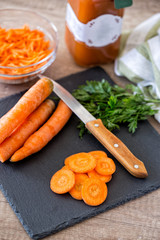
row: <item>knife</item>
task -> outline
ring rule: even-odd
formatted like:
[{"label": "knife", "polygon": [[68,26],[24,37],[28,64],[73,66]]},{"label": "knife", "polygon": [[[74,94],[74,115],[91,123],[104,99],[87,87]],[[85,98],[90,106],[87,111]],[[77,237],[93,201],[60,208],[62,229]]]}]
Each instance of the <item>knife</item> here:
[{"label": "knife", "polygon": [[[54,88],[53,86],[53,90],[57,96],[63,100],[68,106],[78,117],[83,123],[84,121],[85,126],[97,139],[118,161],[122,164],[129,173],[136,177],[140,178],[144,178],[148,176],[147,170],[146,169],[142,161],[135,157],[123,142],[119,139],[104,126],[101,120],[102,119],[97,119],[86,110],[71,94],[56,81],[53,80],[47,77],[49,79],[53,82]],[[46,77],[42,75],[39,75],[39,77]]]}]

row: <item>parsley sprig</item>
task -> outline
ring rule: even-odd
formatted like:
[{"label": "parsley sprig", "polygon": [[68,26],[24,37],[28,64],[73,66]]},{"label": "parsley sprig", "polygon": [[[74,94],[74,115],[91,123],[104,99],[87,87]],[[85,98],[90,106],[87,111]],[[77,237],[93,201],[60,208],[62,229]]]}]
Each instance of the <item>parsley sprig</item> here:
[{"label": "parsley sprig", "polygon": [[[120,124],[125,123],[127,124],[130,133],[134,133],[137,127],[138,121],[144,120],[153,115],[158,111],[152,109],[152,103],[156,102],[160,102],[160,100],[146,100],[143,94],[139,88],[131,84],[128,85],[124,88],[122,88],[117,85],[111,86],[106,80],[102,79],[102,81],[87,81],[85,85],[81,85],[77,89],[73,91],[73,96],[96,118],[100,118],[105,126],[111,131],[115,129],[120,129]],[[84,125],[81,121],[78,126],[79,130],[80,128],[79,136],[82,137],[86,130]]]}]

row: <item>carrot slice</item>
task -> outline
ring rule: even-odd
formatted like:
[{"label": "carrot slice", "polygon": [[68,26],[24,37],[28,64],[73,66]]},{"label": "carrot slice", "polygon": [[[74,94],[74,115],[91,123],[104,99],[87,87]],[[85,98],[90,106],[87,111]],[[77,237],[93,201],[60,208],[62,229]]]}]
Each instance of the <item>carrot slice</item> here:
[{"label": "carrot slice", "polygon": [[65,165],[68,166],[69,166],[69,158],[66,158],[64,162]]},{"label": "carrot slice", "polygon": [[24,94],[13,108],[0,119],[0,143],[1,143],[9,136],[10,136],[13,131],[31,114],[45,99],[45,98],[49,96],[53,89],[53,85],[52,81],[46,78],[42,78],[35,84]]},{"label": "carrot slice", "polygon": [[16,162],[21,160],[29,156],[30,155],[39,151],[56,135],[57,135],[60,130],[62,129],[69,119],[72,113],[72,112],[66,104],[61,100],[60,100],[58,105],[55,111],[49,119],[40,129],[30,136],[24,144],[23,147],[16,151],[13,155],[10,160],[12,162]]},{"label": "carrot slice", "polygon": [[87,153],[82,152],[80,153],[79,153],[72,155],[68,157],[70,159],[64,160],[68,162],[69,168],[73,171],[77,173],[85,173],[94,169],[96,165],[96,161],[94,157]]},{"label": "carrot slice", "polygon": [[81,192],[82,186],[86,179],[88,179],[88,176],[85,174],[79,173],[75,173],[75,184],[74,186],[69,192],[72,197],[78,200],[82,200],[82,194]]},{"label": "carrot slice", "polygon": [[58,171],[52,176],[50,183],[50,187],[52,191],[59,194],[63,194],[66,193],[72,189],[75,183],[75,174],[70,170],[64,169],[62,169]]},{"label": "carrot slice", "polygon": [[92,151],[88,153],[90,154],[97,160],[101,158],[104,158],[105,157],[106,159],[107,155],[104,151],[96,150],[98,151]]},{"label": "carrot slice", "polygon": [[69,166],[66,165],[61,168],[62,169],[66,169],[64,170],[68,169],[66,170],[70,170],[69,167]]},{"label": "carrot slice", "polygon": [[85,203],[91,206],[96,206],[102,204],[106,199],[108,192],[107,186],[106,186],[105,182],[101,181],[100,179],[91,177],[92,178],[87,179],[82,186],[82,198]]},{"label": "carrot slice", "polygon": [[114,173],[116,169],[116,167],[114,161],[110,158],[106,157],[108,158],[103,158],[98,160],[97,163],[96,167],[95,168],[96,172],[97,172],[102,175],[109,175]]},{"label": "carrot slice", "polygon": [[110,175],[104,175],[98,174],[95,170],[91,170],[93,171],[88,172],[88,176],[91,177],[96,177],[100,179],[100,180],[105,182],[105,183],[109,182],[112,178],[112,177],[111,173]]}]

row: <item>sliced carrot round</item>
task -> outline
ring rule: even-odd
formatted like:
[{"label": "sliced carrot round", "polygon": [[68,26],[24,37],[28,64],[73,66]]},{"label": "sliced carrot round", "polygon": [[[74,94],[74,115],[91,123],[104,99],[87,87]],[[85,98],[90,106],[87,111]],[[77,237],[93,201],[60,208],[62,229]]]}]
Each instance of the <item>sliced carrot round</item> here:
[{"label": "sliced carrot round", "polygon": [[109,175],[114,173],[116,169],[116,167],[114,161],[110,158],[106,157],[108,158],[103,158],[98,160],[95,169],[99,174],[104,175]]},{"label": "sliced carrot round", "polygon": [[97,160],[105,157],[106,159],[107,155],[104,151],[96,150],[97,151],[92,151],[88,153],[90,154]]},{"label": "sliced carrot round", "polygon": [[70,157],[66,158],[64,162],[65,166],[68,166],[69,164],[69,158]]},{"label": "sliced carrot round", "polygon": [[75,174],[70,170],[66,169],[62,169],[58,171],[52,176],[50,183],[50,187],[53,192],[60,194],[66,193],[72,189],[75,183]]},{"label": "sliced carrot round", "polygon": [[105,182],[101,181],[100,179],[91,177],[86,180],[82,186],[82,198],[85,203],[91,206],[96,206],[102,204],[106,199],[108,192],[107,186],[106,186]]},{"label": "sliced carrot round", "polygon": [[100,179],[100,180],[105,182],[105,183],[109,182],[112,178],[112,177],[111,173],[110,175],[102,175],[98,173],[94,170],[93,170],[89,172],[88,171],[88,176],[91,177],[96,177]]},{"label": "sliced carrot round", "polygon": [[78,200],[82,200],[82,194],[81,192],[82,186],[85,180],[89,178],[88,177],[87,174],[80,173],[76,173],[75,176],[75,184],[74,186],[69,192],[72,197]]},{"label": "sliced carrot round", "polygon": [[96,161],[94,157],[87,153],[82,152],[80,153],[79,153],[72,155],[69,157],[67,158],[70,158],[64,161],[68,161],[69,168],[73,171],[77,173],[85,173],[92,170],[96,167]]},{"label": "sliced carrot round", "polygon": [[67,170],[65,169],[70,170],[68,166],[66,165],[65,165],[60,169],[64,169]]}]

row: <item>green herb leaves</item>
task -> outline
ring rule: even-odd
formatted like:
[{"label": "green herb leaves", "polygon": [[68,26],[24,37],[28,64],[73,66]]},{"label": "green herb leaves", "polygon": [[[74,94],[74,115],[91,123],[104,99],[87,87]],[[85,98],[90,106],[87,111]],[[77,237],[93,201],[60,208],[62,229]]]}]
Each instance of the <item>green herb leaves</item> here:
[{"label": "green herb leaves", "polygon": [[[138,121],[145,120],[150,115],[154,115],[157,111],[152,109],[151,101],[145,100],[143,94],[138,87],[131,84],[124,89],[116,85],[112,86],[104,79],[101,81],[87,81],[85,85],[81,85],[78,89],[74,90],[73,95],[89,112],[97,118],[100,118],[105,126],[111,131],[114,129],[119,129],[121,123],[127,123],[129,130],[129,132],[134,133],[137,127]],[[86,130],[84,125],[81,121],[78,127],[80,130],[79,136],[82,137]]]}]

